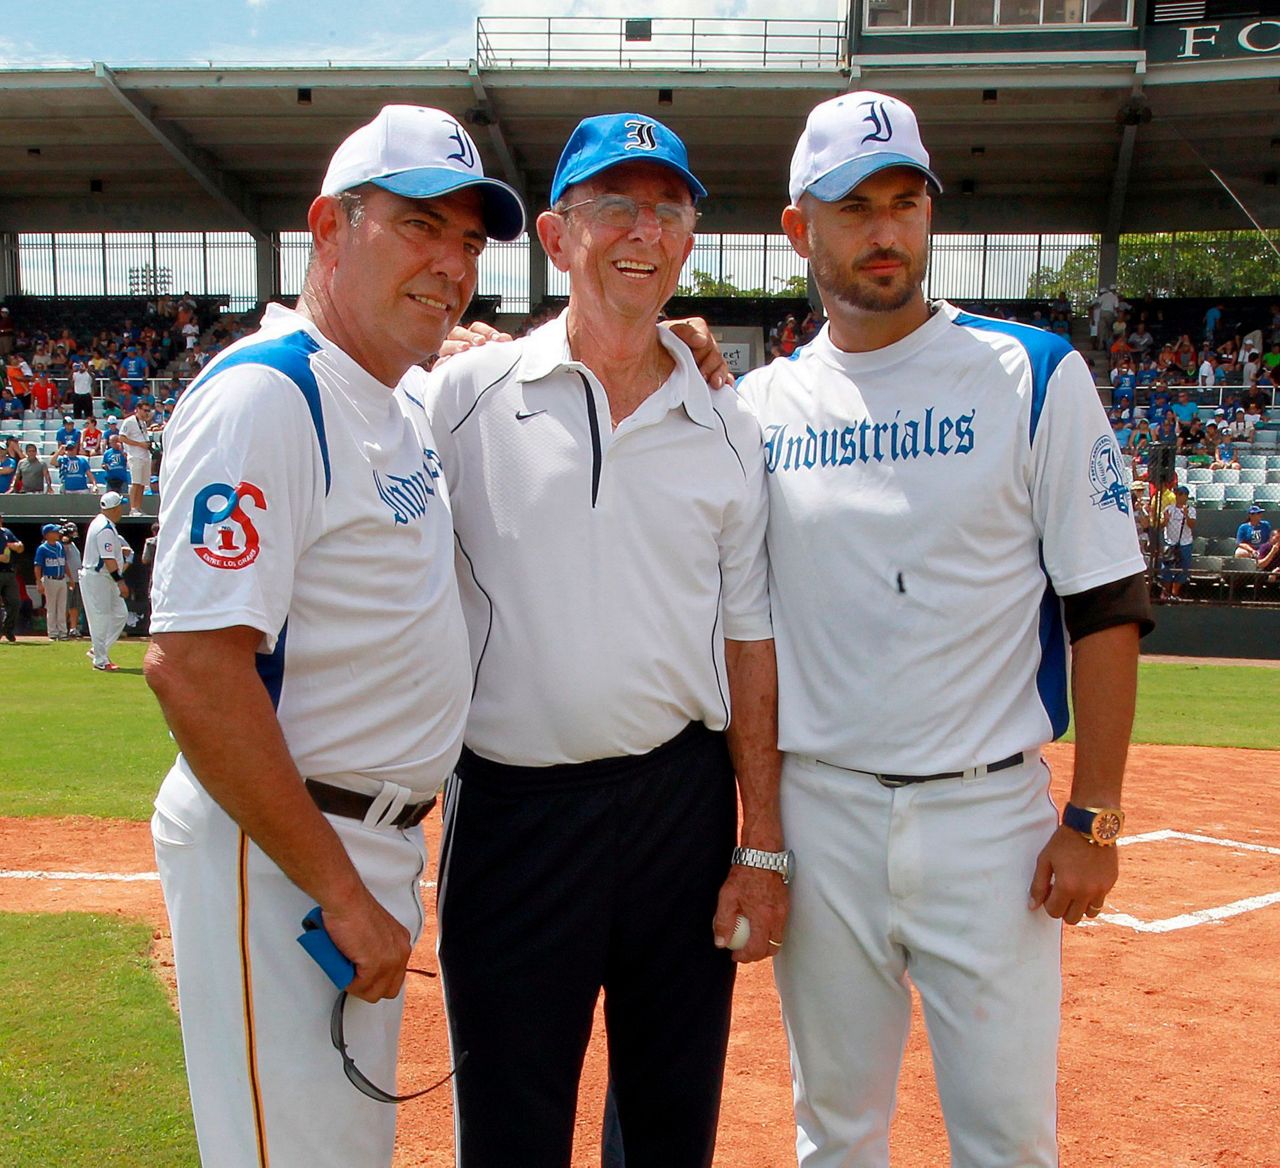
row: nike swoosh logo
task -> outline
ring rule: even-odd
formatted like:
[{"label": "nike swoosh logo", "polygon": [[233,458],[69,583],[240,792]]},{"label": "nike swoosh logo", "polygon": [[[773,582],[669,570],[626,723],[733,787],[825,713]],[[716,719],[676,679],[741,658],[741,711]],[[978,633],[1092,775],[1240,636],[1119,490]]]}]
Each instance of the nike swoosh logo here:
[{"label": "nike swoosh logo", "polygon": [[517,420],[524,420],[547,412],[546,408],[534,411],[517,411],[515,415]]}]

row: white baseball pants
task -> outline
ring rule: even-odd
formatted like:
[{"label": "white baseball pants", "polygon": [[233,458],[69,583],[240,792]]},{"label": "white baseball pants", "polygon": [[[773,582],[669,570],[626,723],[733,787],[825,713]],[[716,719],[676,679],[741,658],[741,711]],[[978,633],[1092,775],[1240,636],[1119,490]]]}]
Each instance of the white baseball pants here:
[{"label": "white baseball pants", "polygon": [[64,638],[67,634],[67,604],[68,586],[66,578],[52,579],[45,575],[43,579],[47,631],[49,638]]},{"label": "white baseball pants", "polygon": [[888,790],[871,777],[788,754],[782,774],[782,810],[785,838],[798,857],[786,938],[774,965],[791,1050],[799,1164],[804,1168],[886,1168],[888,1135],[911,1014],[909,981],[920,993],[954,1168],[1051,1168],[1056,1165],[1056,1061],[1060,1014],[1060,922],[1027,907],[1036,858],[1058,823],[1048,792],[1049,771],[1040,759],[972,780],[940,780]]},{"label": "white baseball pants", "polygon": [[127,618],[127,607],[116,582],[107,572],[83,571],[80,576],[80,587],[91,638],[94,665],[105,665],[109,660],[110,650],[123,632]]},{"label": "white baseball pants", "polygon": [[[198,783],[180,756],[161,787],[151,827],[172,931],[185,1053],[201,1162],[208,1168],[388,1168],[393,1152],[397,1108],[366,1098],[348,1081],[330,1037],[330,1016],[339,991],[295,940],[314,902],[253,844]],[[423,920],[417,885],[426,860],[421,829],[370,828],[359,821],[334,816],[329,819],[372,894],[418,939]],[[372,1005],[349,997],[345,1010],[345,1038],[358,1068],[378,1086],[394,1092],[403,994]]]}]

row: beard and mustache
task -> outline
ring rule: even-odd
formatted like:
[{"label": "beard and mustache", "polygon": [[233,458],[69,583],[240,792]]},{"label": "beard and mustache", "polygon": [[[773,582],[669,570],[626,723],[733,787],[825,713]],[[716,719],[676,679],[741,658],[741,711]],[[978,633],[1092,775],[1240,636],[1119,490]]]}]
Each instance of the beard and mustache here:
[{"label": "beard and mustache", "polygon": [[[906,252],[893,249],[871,249],[849,261],[838,258],[828,251],[811,230],[808,237],[810,260],[816,281],[825,296],[831,296],[851,307],[865,312],[888,313],[904,308],[917,296],[928,268],[929,250],[927,242],[915,258]],[[861,269],[870,263],[892,261],[904,266],[894,275],[875,276],[863,273]]]}]

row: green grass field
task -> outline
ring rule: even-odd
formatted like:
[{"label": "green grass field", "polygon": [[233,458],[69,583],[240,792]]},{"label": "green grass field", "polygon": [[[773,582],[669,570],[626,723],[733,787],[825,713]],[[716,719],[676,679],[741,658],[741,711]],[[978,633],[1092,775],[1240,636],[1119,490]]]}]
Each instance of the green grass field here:
[{"label": "green grass field", "polygon": [[178,1023],[148,962],[151,925],[83,914],[41,915],[0,914],[0,1051],[0,1163],[15,1168],[183,1168],[197,1163]]},{"label": "green grass field", "polygon": [[22,641],[15,645],[0,645],[0,674],[5,678],[2,716],[7,738],[5,763],[0,769],[0,815],[61,816],[76,814],[134,819],[150,818],[152,800],[176,752],[159,709],[140,672],[146,642],[125,639],[112,652],[121,672],[111,674],[94,671],[85,656],[88,641],[57,643]]},{"label": "green grass field", "polygon": [[[6,764],[0,775],[0,816],[61,816],[77,814],[140,820],[150,818],[152,800],[176,753],[159,710],[141,675],[142,641],[122,641],[113,652],[122,672],[111,675],[93,671],[84,655],[85,643],[0,645],[0,659],[6,679],[3,715],[7,730]],[[1140,667],[1139,703],[1133,742],[1280,749],[1280,670],[1254,666],[1212,666],[1144,662]],[[216,695],[210,695],[211,717],[216,717]]]}]

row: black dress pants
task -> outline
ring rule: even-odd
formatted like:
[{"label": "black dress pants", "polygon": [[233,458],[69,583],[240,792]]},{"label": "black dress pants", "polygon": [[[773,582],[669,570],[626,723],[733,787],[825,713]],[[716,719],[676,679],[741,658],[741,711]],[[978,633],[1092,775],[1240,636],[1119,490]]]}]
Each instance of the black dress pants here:
[{"label": "black dress pants", "polygon": [[568,1168],[571,1152],[579,1080],[597,998],[603,989],[612,1088],[628,1168],[706,1168],[712,1161],[730,1019],[734,964],[713,942],[712,924],[719,889],[727,875],[736,833],[736,786],[723,736],[697,723],[648,755],[548,768],[507,767],[465,752],[446,794],[439,888],[440,959],[454,1060],[467,1056],[454,1081],[459,1168]]}]

